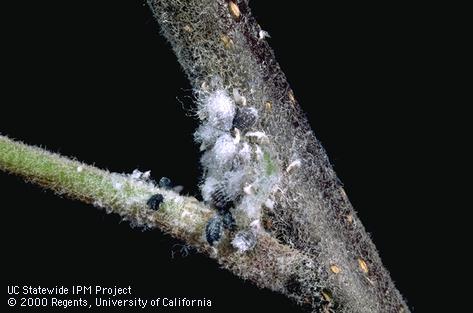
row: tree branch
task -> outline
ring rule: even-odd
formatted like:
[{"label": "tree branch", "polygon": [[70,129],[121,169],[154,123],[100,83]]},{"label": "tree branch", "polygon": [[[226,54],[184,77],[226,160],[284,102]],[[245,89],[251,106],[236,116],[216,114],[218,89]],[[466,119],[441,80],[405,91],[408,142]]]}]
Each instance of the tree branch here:
[{"label": "tree branch", "polygon": [[[223,266],[242,278],[250,280],[260,287],[283,293],[294,298],[298,298],[297,292],[287,290],[286,286],[291,274],[298,268],[302,267],[311,272],[312,261],[302,253],[282,244],[267,235],[261,235],[251,253],[238,253],[232,248],[228,239],[222,241],[217,248],[210,247],[205,238],[205,226],[213,214],[213,210],[206,207],[192,197],[181,196],[172,191],[158,188],[150,181],[133,175],[113,173],[52,153],[40,148],[26,145],[12,140],[4,136],[0,136],[0,170],[23,177],[27,181],[41,186],[62,195],[85,202],[119,215],[133,225],[149,228],[157,227],[163,231],[191,245],[199,251],[215,259]],[[164,195],[164,200],[157,211],[150,209],[147,204],[148,198],[157,193]]]},{"label": "tree branch", "polygon": [[[203,196],[217,194],[216,206],[222,206],[222,193],[231,200],[232,211],[242,220],[237,227],[244,229],[260,223],[263,232],[310,257],[314,269],[310,272],[295,270],[286,282],[285,290],[297,290],[299,304],[309,303],[314,310],[335,310],[339,312],[407,312],[408,308],[383,265],[376,249],[353,208],[322,146],[313,133],[266,39],[267,35],[252,15],[247,0],[148,0],[164,35],[169,41],[194,89],[201,126],[196,133],[196,138],[205,152],[201,161],[205,170],[205,182],[202,187]],[[248,145],[256,151],[253,161],[245,162],[241,156]],[[233,94],[236,114],[231,126],[232,108],[223,95]],[[234,181],[239,179],[246,189],[235,196]],[[232,145],[228,137],[233,135],[238,144]],[[229,155],[234,149],[238,151],[235,157]],[[242,113],[253,109],[255,114]]]},{"label": "tree branch", "polygon": [[[158,189],[142,172],[129,175],[108,172],[0,136],[0,169],[23,177],[27,180],[64,195],[77,199],[118,214],[136,226],[157,227],[197,248],[237,275],[258,285],[284,294],[317,312],[409,312],[408,308],[383,265],[375,247],[358,218],[320,143],[315,137],[299,105],[266,40],[266,34],[252,16],[246,0],[148,0],[164,35],[170,42],[193,87],[197,102],[197,113],[202,122],[195,136],[204,152],[202,159],[205,175],[202,189],[206,207],[193,198],[181,196],[169,190]],[[237,230],[226,230],[215,245],[205,237],[209,222],[217,214],[216,209],[234,214]],[[159,193],[165,197],[157,212],[147,204],[151,196]],[[235,243],[237,236],[246,232],[257,238],[247,246]]]}]

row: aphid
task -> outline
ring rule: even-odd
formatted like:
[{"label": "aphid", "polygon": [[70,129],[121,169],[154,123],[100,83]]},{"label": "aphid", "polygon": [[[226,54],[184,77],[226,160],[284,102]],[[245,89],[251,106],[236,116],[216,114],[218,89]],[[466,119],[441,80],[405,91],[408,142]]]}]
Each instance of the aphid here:
[{"label": "aphid", "polygon": [[255,125],[258,117],[258,113],[256,109],[253,107],[238,107],[233,122],[233,127],[234,127],[244,132],[245,132]]},{"label": "aphid", "polygon": [[141,178],[142,174],[142,172],[137,169],[134,169],[130,177],[134,180],[137,180]]},{"label": "aphid", "polygon": [[251,229],[255,232],[257,232],[261,231],[262,226],[261,225],[261,221],[258,219],[254,219],[256,220],[253,220],[250,224]]},{"label": "aphid", "polygon": [[166,177],[161,177],[161,178],[158,183],[158,187],[160,188],[167,189],[171,189],[172,187],[172,183],[170,179]]},{"label": "aphid", "polygon": [[244,252],[248,250],[253,248],[256,244],[256,236],[253,232],[249,231],[239,231],[235,236],[232,242],[233,247],[237,249],[240,252]]},{"label": "aphid", "polygon": [[243,188],[244,193],[248,195],[254,194],[253,193],[253,187],[250,183],[249,185],[245,185]]},{"label": "aphid", "polygon": [[238,128],[234,128],[233,135],[234,133],[234,143],[237,144],[240,142],[241,138],[241,133],[239,129]]},{"label": "aphid", "polygon": [[235,104],[233,100],[229,97],[228,93],[224,90],[217,90],[212,93],[204,100],[198,113],[200,118],[206,121],[208,126],[209,126],[226,131],[230,130],[232,127],[232,122],[234,118],[235,114]]},{"label": "aphid", "polygon": [[245,105],[246,107],[247,103],[246,97],[245,97],[241,95],[240,94],[238,89],[234,88],[233,90],[233,94],[234,102],[239,105],[244,107]]},{"label": "aphid", "polygon": [[147,204],[150,209],[155,210],[155,211],[159,209],[160,205],[164,200],[164,196],[158,193],[153,195],[148,199]]},{"label": "aphid", "polygon": [[235,230],[236,228],[236,222],[232,214],[229,210],[222,212],[222,217],[223,227],[226,229],[231,230]]},{"label": "aphid", "polygon": [[214,191],[211,195],[212,204],[220,211],[226,211],[230,209],[233,205],[233,197],[230,196],[227,191],[227,187],[226,184],[222,183],[218,183],[215,187]]},{"label": "aphid", "polygon": [[258,39],[261,40],[265,38],[269,38],[271,37],[268,32],[261,29],[258,33]]},{"label": "aphid", "polygon": [[212,246],[216,242],[220,240],[222,233],[222,228],[223,224],[222,219],[220,216],[216,215],[209,219],[209,220],[206,226],[205,233],[206,231],[206,239],[208,243]]},{"label": "aphid", "polygon": [[216,141],[210,152],[205,154],[201,159],[202,164],[208,167],[224,167],[230,164],[234,159],[237,152],[238,147],[236,143],[234,138],[229,134],[222,134]]},{"label": "aphid", "polygon": [[264,203],[264,206],[269,209],[272,210],[274,210],[275,202],[272,200],[268,198]]}]

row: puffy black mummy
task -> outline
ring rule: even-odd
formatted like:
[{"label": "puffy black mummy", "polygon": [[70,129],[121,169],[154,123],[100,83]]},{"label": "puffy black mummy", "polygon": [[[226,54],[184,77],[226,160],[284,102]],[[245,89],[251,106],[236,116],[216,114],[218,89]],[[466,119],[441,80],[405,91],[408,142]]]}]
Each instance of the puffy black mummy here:
[{"label": "puffy black mummy", "polygon": [[222,235],[223,229],[223,224],[222,219],[220,216],[216,215],[209,219],[209,220],[206,226],[206,239],[208,243],[212,246],[217,242],[219,241]]},{"label": "puffy black mummy", "polygon": [[147,205],[150,209],[154,210],[158,210],[161,204],[164,200],[164,196],[158,193],[153,195],[147,200]]},{"label": "puffy black mummy", "polygon": [[239,107],[236,112],[235,116],[233,120],[233,127],[238,129],[243,132],[245,132],[252,128],[256,123],[258,117],[258,113],[256,109],[252,107]]},{"label": "puffy black mummy", "polygon": [[213,206],[219,211],[227,211],[233,206],[235,201],[237,197],[236,196],[231,194],[228,190],[228,186],[223,182],[220,182],[215,188],[214,192],[211,194],[211,198]]},{"label": "puffy black mummy", "polygon": [[161,178],[158,183],[158,187],[160,188],[167,189],[171,189],[172,187],[172,183],[170,179],[166,177],[161,177]]},{"label": "puffy black mummy", "polygon": [[223,226],[224,228],[229,230],[232,231],[236,230],[237,227],[236,222],[234,218],[232,213],[229,211],[225,211],[221,213],[221,215]]}]

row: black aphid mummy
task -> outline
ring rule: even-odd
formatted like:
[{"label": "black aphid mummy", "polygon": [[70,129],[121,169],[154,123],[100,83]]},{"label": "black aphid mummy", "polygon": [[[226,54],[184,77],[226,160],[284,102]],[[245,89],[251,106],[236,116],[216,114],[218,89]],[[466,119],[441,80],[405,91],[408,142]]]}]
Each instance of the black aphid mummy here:
[{"label": "black aphid mummy", "polygon": [[160,188],[167,189],[171,189],[172,185],[172,183],[170,179],[166,177],[162,177],[159,181],[158,183],[158,187]]},{"label": "black aphid mummy", "polygon": [[207,241],[211,246],[221,238],[222,233],[222,229],[223,223],[221,217],[217,215],[214,215],[208,222],[206,226],[206,239]]},{"label": "black aphid mummy", "polygon": [[258,117],[258,114],[256,109],[252,107],[239,107],[235,115],[233,122],[233,127],[238,129],[243,132],[245,132],[255,125]]},{"label": "black aphid mummy", "polygon": [[221,217],[222,215],[222,220],[223,226],[225,229],[232,230],[230,231],[236,230],[236,222],[231,212],[227,210],[227,211],[222,212]]},{"label": "black aphid mummy", "polygon": [[228,194],[227,188],[226,184],[222,183],[218,184],[215,189],[211,196],[212,203],[218,211],[228,211],[233,205],[234,200],[233,197]]},{"label": "black aphid mummy", "polygon": [[158,193],[153,195],[147,200],[147,205],[150,209],[154,210],[158,210],[160,206],[160,205],[164,200],[164,196]]}]

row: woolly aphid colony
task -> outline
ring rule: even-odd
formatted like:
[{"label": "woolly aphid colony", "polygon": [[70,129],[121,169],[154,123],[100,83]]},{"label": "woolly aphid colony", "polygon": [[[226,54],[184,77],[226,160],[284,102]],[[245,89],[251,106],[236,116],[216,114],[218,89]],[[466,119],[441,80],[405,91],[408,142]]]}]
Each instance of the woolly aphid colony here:
[{"label": "woolly aphid colony", "polygon": [[164,35],[169,41],[191,83],[198,104],[197,111],[201,124],[194,137],[201,146],[204,174],[201,189],[206,206],[194,198],[178,196],[180,186],[173,187],[168,179],[160,179],[157,189],[148,172],[134,171],[129,175],[103,171],[0,136],[0,169],[17,174],[55,191],[117,213],[134,225],[145,227],[158,227],[215,258],[221,265],[244,279],[248,279],[260,286],[282,293],[316,312],[371,313],[390,312],[407,313],[409,309],[383,266],[376,249],[353,209],[324,149],[315,136],[266,40],[267,35],[251,14],[247,0],[148,0]]},{"label": "woolly aphid colony", "polygon": [[240,252],[244,252],[250,249],[255,245],[258,232],[264,231],[261,226],[262,210],[263,205],[272,201],[269,197],[272,189],[279,178],[279,171],[268,165],[270,161],[265,146],[267,139],[265,133],[254,129],[258,120],[258,112],[236,88],[230,92],[222,87],[217,77],[210,86],[205,86],[199,94],[198,116],[202,123],[195,133],[195,140],[201,144],[200,148],[204,153],[201,159],[205,178],[201,186],[203,200],[216,210],[215,216],[211,218],[206,227],[206,239],[210,245],[217,245],[224,234],[230,237],[232,246]]},{"label": "woolly aphid colony", "polygon": [[[204,178],[201,184],[202,195],[208,207],[214,207],[214,215],[201,232],[201,240],[207,240],[215,252],[212,256],[239,276],[259,282],[264,286],[284,293],[302,304],[308,304],[317,312],[320,308],[320,301],[328,301],[331,310],[337,305],[339,312],[407,312],[408,308],[389,277],[369,236],[365,231],[343,189],[324,149],[313,133],[267,40],[268,36],[252,15],[248,0],[148,0],[164,35],[169,41],[195,92],[198,105],[197,112],[202,124],[194,135],[204,153],[201,160],[204,170]],[[276,255],[265,253],[264,238],[304,256],[293,262]],[[272,276],[271,270],[283,271]],[[311,262],[302,261],[306,256]]]}]

